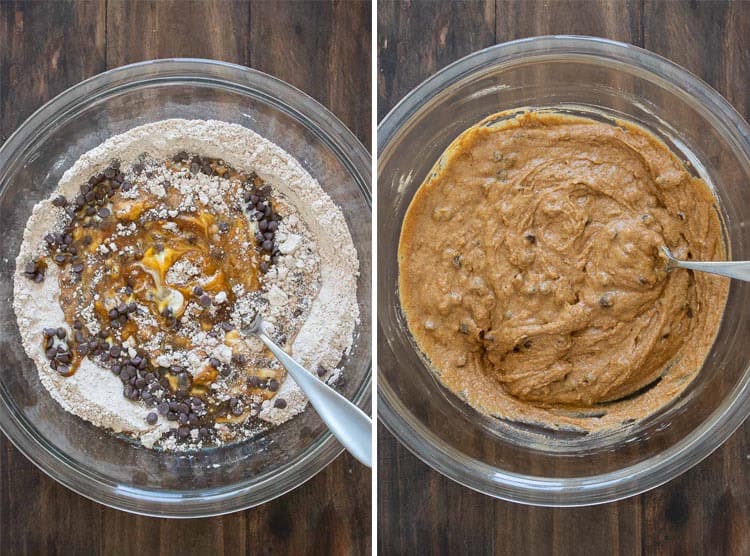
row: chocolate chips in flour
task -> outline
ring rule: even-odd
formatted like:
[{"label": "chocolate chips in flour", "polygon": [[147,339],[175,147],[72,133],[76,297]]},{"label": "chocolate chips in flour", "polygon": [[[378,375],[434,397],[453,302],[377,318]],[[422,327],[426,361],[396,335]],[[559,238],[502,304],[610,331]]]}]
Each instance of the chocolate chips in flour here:
[{"label": "chocolate chips in flour", "polygon": [[25,349],[37,365],[43,385],[66,410],[102,427],[129,434],[144,445],[170,449],[191,449],[244,439],[293,417],[307,406],[304,395],[257,339],[243,337],[237,329],[252,313],[262,312],[276,341],[325,380],[336,380],[340,358],[350,348],[358,316],[356,300],[357,256],[342,213],[317,183],[288,153],[244,127],[215,121],[167,120],[135,128],[112,138],[82,156],[64,175],[52,196],[35,207],[24,232],[24,240],[16,262],[14,304]]}]

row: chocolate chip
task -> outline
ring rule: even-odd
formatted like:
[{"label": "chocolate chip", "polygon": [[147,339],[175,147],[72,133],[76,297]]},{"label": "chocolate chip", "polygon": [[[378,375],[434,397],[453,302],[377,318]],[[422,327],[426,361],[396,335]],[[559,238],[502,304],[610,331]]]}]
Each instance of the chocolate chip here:
[{"label": "chocolate chip", "polygon": [[169,403],[165,402],[162,402],[157,405],[157,410],[159,414],[164,416],[165,414],[166,416],[169,411]]},{"label": "chocolate chip", "polygon": [[63,196],[58,196],[53,199],[52,204],[57,207],[64,207],[68,204],[67,199]]},{"label": "chocolate chip", "polygon": [[97,215],[101,218],[107,218],[111,214],[109,209],[105,207],[99,209]]},{"label": "chocolate chip", "polygon": [[180,424],[187,424],[188,420],[188,415],[185,413],[179,413],[178,416],[178,420]]},{"label": "chocolate chip", "polygon": [[274,407],[279,409],[283,409],[287,407],[287,401],[281,398],[276,398],[274,401]]},{"label": "chocolate chip", "polygon": [[190,428],[186,426],[182,425],[184,426],[180,426],[177,430],[177,433],[179,438],[183,439],[187,438],[190,434]]},{"label": "chocolate chip", "polygon": [[59,339],[64,339],[66,336],[66,332],[64,328],[60,327],[59,326],[56,330],[56,334]]},{"label": "chocolate chip", "polygon": [[266,232],[268,229],[268,221],[264,219],[263,219],[258,222],[258,224],[259,230],[262,232]]},{"label": "chocolate chip", "polygon": [[199,301],[200,305],[204,307],[210,307],[212,303],[211,297],[206,294],[204,294],[200,296]]},{"label": "chocolate chip", "polygon": [[536,240],[536,238],[534,234],[529,233],[525,235],[525,239],[531,244],[535,244]]},{"label": "chocolate chip", "polygon": [[68,374],[69,370],[68,366],[64,364],[60,364],[56,366],[56,368],[57,372],[63,375],[64,375]]},{"label": "chocolate chip", "polygon": [[166,414],[167,419],[170,421],[177,421],[178,419],[178,414],[174,412],[170,411]]},{"label": "chocolate chip", "polygon": [[121,186],[121,190],[124,192],[127,192],[131,190],[132,188],[132,183],[128,181],[124,181]]},{"label": "chocolate chip", "polygon": [[76,342],[79,343],[83,343],[85,339],[83,334],[81,330],[76,330],[74,336]]},{"label": "chocolate chip", "polygon": [[56,357],[57,353],[57,350],[54,348],[50,348],[48,349],[47,349],[45,354],[48,359],[52,359]]},{"label": "chocolate chip", "polygon": [[132,302],[127,305],[127,311],[128,313],[132,313],[136,311],[137,309],[137,304],[134,302]]},{"label": "chocolate chip", "polygon": [[194,162],[190,164],[190,172],[193,174],[197,174],[200,170],[201,169],[200,165]]},{"label": "chocolate chip", "polygon": [[220,222],[222,223],[219,223],[218,228],[221,233],[225,233],[228,232],[229,228],[230,227],[228,223],[224,222]]},{"label": "chocolate chip", "polygon": [[117,319],[119,315],[119,314],[116,308],[114,308],[109,310],[108,315],[110,319]]},{"label": "chocolate chip", "polygon": [[149,425],[153,425],[157,423],[158,421],[158,415],[154,412],[150,412],[146,417],[146,421]]},{"label": "chocolate chip", "polygon": [[322,378],[327,372],[327,371],[324,367],[320,366],[317,369],[317,375]]},{"label": "chocolate chip", "polygon": [[202,286],[195,286],[193,289],[193,293],[195,296],[199,296],[203,295],[204,291],[201,287]]},{"label": "chocolate chip", "polygon": [[121,347],[117,345],[112,345],[109,351],[109,352],[112,357],[119,357],[121,353]]},{"label": "chocolate chip", "polygon": [[273,250],[273,241],[267,239],[263,241],[261,245],[263,250],[270,252]]},{"label": "chocolate chip", "polygon": [[280,384],[276,379],[270,379],[268,383],[267,387],[269,391],[275,392],[279,390]]},{"label": "chocolate chip", "polygon": [[269,266],[268,262],[264,261],[260,263],[259,267],[261,272],[264,273],[268,272],[269,268]]},{"label": "chocolate chip", "polygon": [[72,271],[77,274],[82,272],[84,267],[85,266],[81,263],[75,263],[71,268]]},{"label": "chocolate chip", "polygon": [[250,376],[247,380],[247,382],[250,386],[254,388],[258,388],[261,382],[260,378],[256,376]]},{"label": "chocolate chip", "polygon": [[115,177],[116,173],[117,173],[115,169],[111,167],[107,167],[104,172],[104,176],[109,179],[111,179]]},{"label": "chocolate chip", "polygon": [[220,328],[226,332],[232,331],[235,327],[230,323],[225,321],[220,323]]},{"label": "chocolate chip", "polygon": [[236,406],[235,406],[231,409],[231,413],[236,416],[241,416],[244,412],[244,410],[242,406],[238,405]]}]

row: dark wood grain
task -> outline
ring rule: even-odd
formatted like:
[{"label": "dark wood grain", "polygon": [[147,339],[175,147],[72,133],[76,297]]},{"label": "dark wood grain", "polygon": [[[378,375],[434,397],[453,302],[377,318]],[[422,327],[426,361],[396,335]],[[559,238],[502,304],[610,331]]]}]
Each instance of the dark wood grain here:
[{"label": "dark wood grain", "polygon": [[[9,2],[0,0],[0,135],[4,140],[31,112],[65,88],[106,69],[135,61],[172,56],[213,58],[251,66],[285,79],[321,101],[349,126],[366,146],[370,144],[371,105],[370,100],[370,6],[356,2],[338,3],[296,2],[273,11],[270,4],[220,0],[211,2],[173,1],[134,2],[117,0],[76,2],[66,1]],[[314,478],[292,492],[261,507],[217,518],[180,521],[139,517],[109,509],[74,494],[41,473],[0,434],[0,554],[285,554],[369,554],[371,550],[371,474],[345,453]]]},{"label": "dark wood grain", "polygon": [[490,0],[477,0],[462,2],[379,2],[378,9],[377,57],[378,61],[378,119],[382,118],[393,105],[399,99],[427,77],[451,62],[470,53],[495,43],[495,4]]},{"label": "dark wood grain", "polygon": [[[750,424],[745,424],[714,454],[688,472],[657,490],[616,503],[580,509],[542,509],[498,501],[466,489],[433,471],[409,453],[380,425],[378,435],[378,551],[383,554],[749,554],[750,546]],[[494,7],[494,24],[486,19],[493,9],[485,4],[394,3],[381,1],[378,6],[378,114],[380,118],[411,88],[434,71],[483,45],[542,34],[584,34],[617,39],[650,49],[681,64],[717,88],[747,118],[750,114],[750,38],[750,3],[583,0],[561,1],[498,0]],[[485,21],[480,40],[463,31]],[[450,14],[447,30],[427,23]],[[440,41],[441,36],[452,37],[450,44]]]}]

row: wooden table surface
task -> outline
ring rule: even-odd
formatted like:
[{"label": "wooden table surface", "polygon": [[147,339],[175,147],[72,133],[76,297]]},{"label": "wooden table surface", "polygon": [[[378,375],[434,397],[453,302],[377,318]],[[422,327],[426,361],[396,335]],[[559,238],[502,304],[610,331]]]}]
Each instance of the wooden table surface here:
[{"label": "wooden table surface", "polygon": [[[114,67],[146,59],[180,56],[211,58],[247,65],[278,77],[302,89],[333,111],[369,148],[371,132],[370,72],[371,54],[371,5],[357,2],[320,3],[316,2],[275,3],[219,0],[215,2],[172,1],[132,2],[116,0],[11,2],[0,0],[0,138],[4,141],[29,114],[52,97],[81,80]],[[369,554],[371,550],[371,473],[346,454],[341,456],[325,470],[293,492],[260,507],[222,517],[181,521],[140,517],[107,508],[71,492],[40,472],[0,434],[0,554],[233,554]]]},{"label": "wooden table surface", "polygon": [[[550,509],[529,507],[495,500],[469,490],[438,474],[415,458],[380,425],[378,432],[378,549],[381,554],[626,554],[750,554],[750,421],[708,459],[665,486],[618,503],[579,509]],[[750,2],[658,1],[570,1],[502,0],[464,3],[413,2],[396,4],[382,1],[378,3],[378,114],[379,120],[406,93],[443,66],[474,51],[496,43],[535,35],[554,34],[577,34],[601,36],[635,44],[668,57],[707,81],[728,99],[747,120],[750,111]]]}]

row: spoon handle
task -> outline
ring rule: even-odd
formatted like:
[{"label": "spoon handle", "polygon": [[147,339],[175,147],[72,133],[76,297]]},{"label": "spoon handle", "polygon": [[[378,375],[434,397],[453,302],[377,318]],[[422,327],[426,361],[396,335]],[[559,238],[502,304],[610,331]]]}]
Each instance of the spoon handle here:
[{"label": "spoon handle", "polygon": [[281,363],[306,395],[317,412],[334,435],[349,452],[359,461],[368,467],[372,466],[371,442],[372,438],[372,423],[370,418],[360,409],[338,393],[321,380],[314,376],[298,363],[278,346],[262,331],[258,330],[256,334]]},{"label": "spoon handle", "polygon": [[696,270],[724,276],[750,282],[750,262],[745,261],[675,261],[672,264],[680,268]]}]

